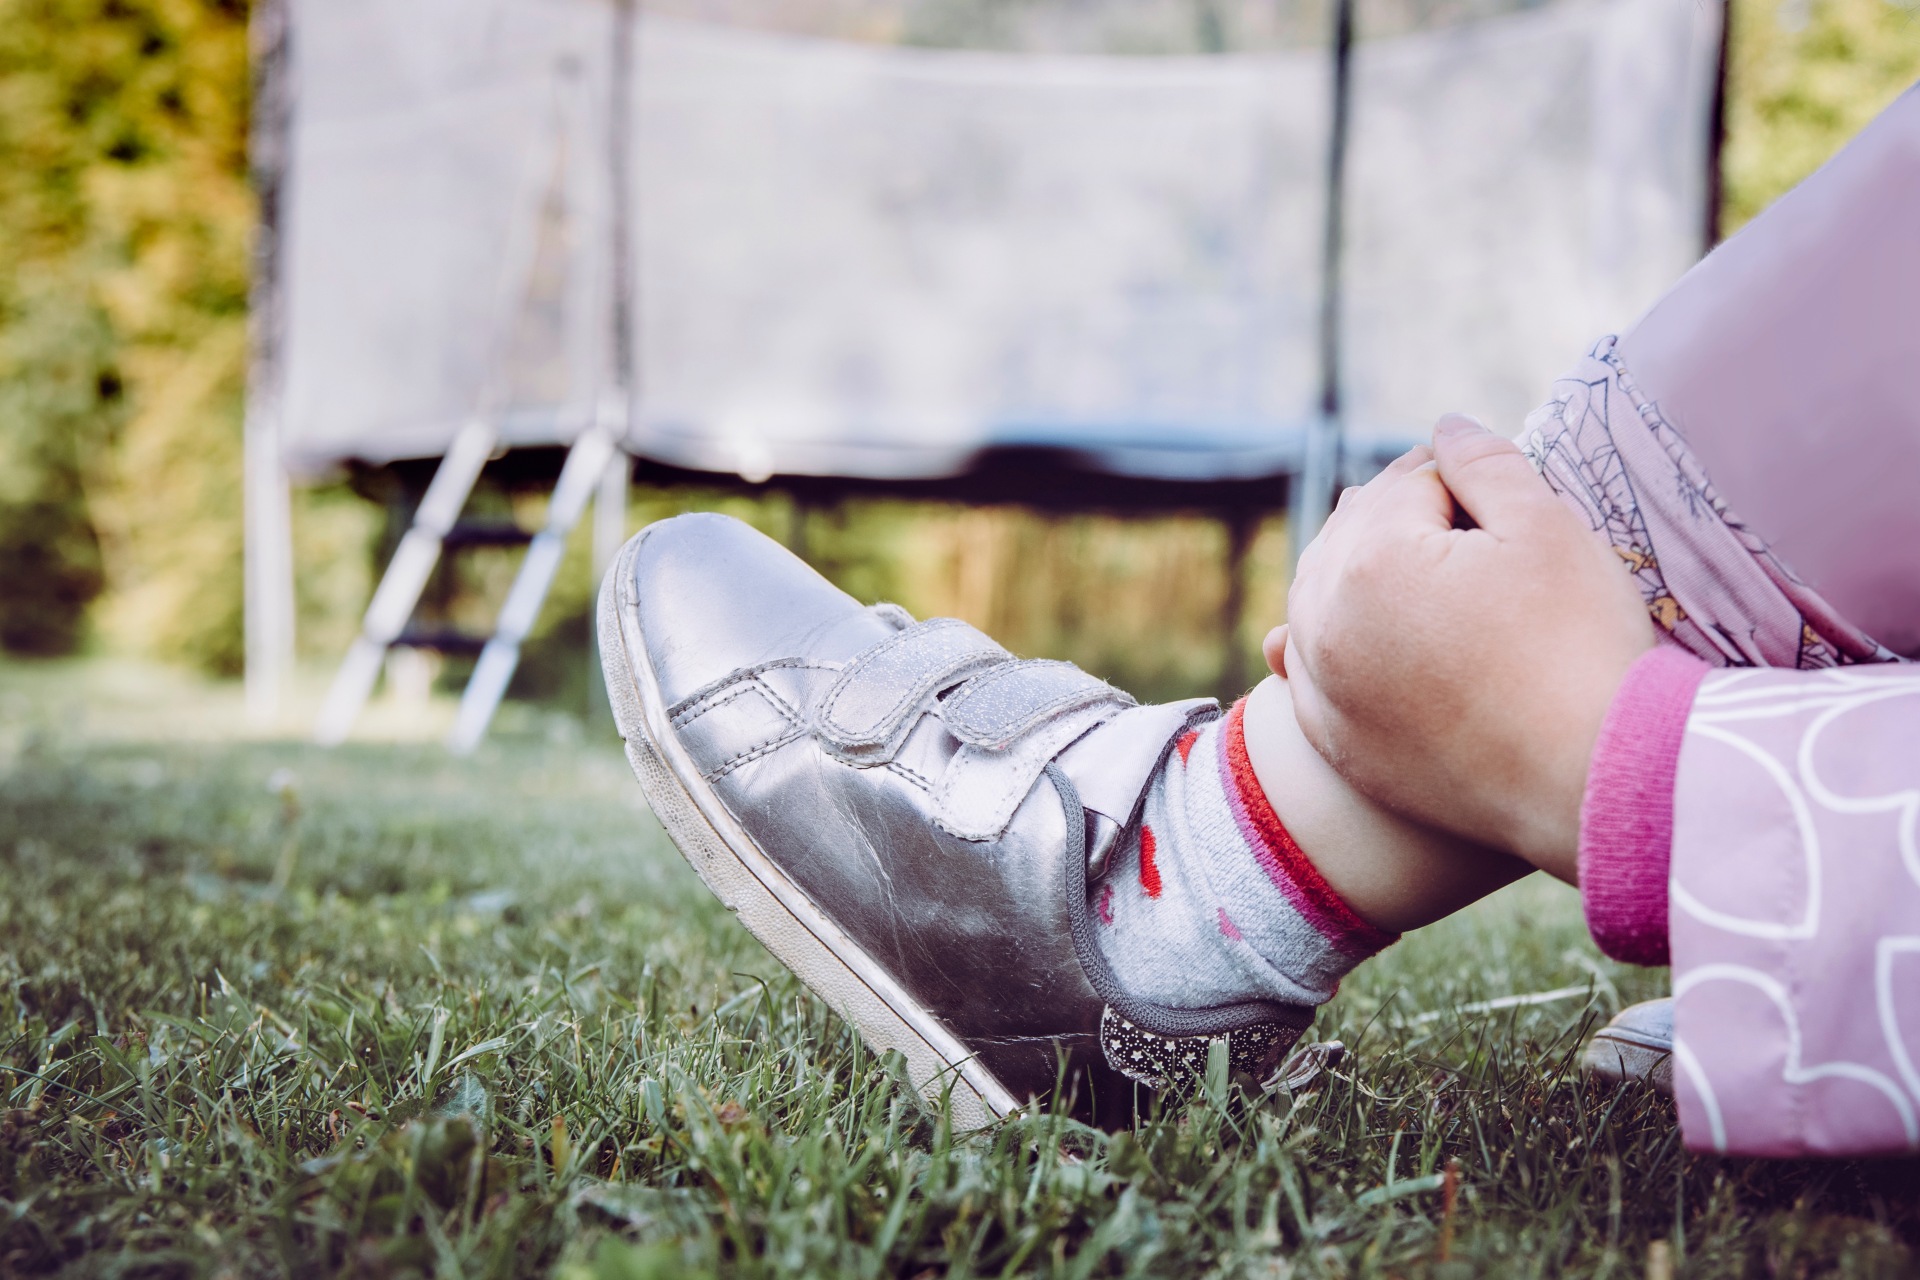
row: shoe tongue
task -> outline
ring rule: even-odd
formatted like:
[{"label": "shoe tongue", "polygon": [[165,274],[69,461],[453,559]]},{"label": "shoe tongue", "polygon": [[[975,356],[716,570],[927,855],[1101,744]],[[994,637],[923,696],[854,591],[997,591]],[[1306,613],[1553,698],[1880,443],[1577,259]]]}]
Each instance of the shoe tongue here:
[{"label": "shoe tongue", "polygon": [[1198,698],[1176,702],[1129,708],[1082,737],[1058,757],[1056,761],[1072,781],[1083,807],[1124,829],[1137,812],[1140,800],[1166,753],[1169,743],[1198,719],[1204,721],[1220,711],[1216,699]]}]

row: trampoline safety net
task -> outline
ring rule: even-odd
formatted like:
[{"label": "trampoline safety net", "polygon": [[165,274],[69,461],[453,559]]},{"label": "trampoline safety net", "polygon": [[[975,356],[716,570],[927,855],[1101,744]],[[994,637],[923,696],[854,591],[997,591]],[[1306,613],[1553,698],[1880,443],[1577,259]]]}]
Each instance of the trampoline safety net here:
[{"label": "trampoline safety net", "polygon": [[[277,279],[283,324],[274,353],[283,455],[296,471],[438,454],[474,414],[492,415],[509,444],[563,443],[606,412],[622,413],[633,453],[710,472],[904,478],[951,475],[994,445],[1058,446],[1109,472],[1193,481],[1292,471],[1321,408],[1321,303],[1332,85],[1327,51],[1148,57],[1000,53],[851,44],[641,15],[625,25],[607,0],[291,0],[291,110]],[[1548,0],[1520,12],[1359,43],[1353,49],[1339,310],[1342,429],[1357,444],[1421,435],[1440,411],[1465,408],[1510,431],[1586,343],[1631,321],[1701,250],[1720,13],[1693,0]]]}]

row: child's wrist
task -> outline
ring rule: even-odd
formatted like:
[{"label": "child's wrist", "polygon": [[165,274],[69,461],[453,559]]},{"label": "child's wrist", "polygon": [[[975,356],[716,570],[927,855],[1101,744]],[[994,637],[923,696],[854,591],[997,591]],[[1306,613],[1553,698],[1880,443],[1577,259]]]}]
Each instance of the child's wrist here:
[{"label": "child's wrist", "polygon": [[1524,737],[1516,738],[1531,749],[1515,766],[1515,777],[1499,793],[1499,804],[1509,819],[1500,845],[1538,869],[1576,885],[1584,805],[1589,783],[1591,762],[1612,709],[1631,671],[1654,644],[1649,634],[1646,651],[1588,656],[1588,660],[1568,663],[1563,673],[1567,681],[1550,705],[1537,705],[1526,710],[1532,722]]}]

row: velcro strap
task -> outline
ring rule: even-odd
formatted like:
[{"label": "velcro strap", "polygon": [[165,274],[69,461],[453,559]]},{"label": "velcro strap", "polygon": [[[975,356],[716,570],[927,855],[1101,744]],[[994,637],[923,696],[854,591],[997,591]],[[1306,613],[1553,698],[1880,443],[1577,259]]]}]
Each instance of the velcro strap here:
[{"label": "velcro strap", "polygon": [[918,623],[859,654],[846,667],[819,706],[817,731],[824,745],[835,754],[856,763],[883,763],[897,750],[920,707],[931,694],[974,673],[1012,660],[1009,654],[989,638],[959,619],[941,618]]},{"label": "velcro strap", "polygon": [[991,750],[1002,750],[1045,723],[1077,709],[1107,702],[1123,707],[1135,705],[1132,697],[1069,663],[1043,660],[1012,661],[975,677],[941,704],[937,711],[955,737],[968,744]]}]

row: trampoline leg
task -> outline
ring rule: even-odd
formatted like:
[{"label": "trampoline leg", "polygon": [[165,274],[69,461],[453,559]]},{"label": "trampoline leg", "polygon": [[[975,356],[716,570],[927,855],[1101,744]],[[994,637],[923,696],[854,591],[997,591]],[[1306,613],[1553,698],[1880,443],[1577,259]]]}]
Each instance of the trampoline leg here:
[{"label": "trampoline leg", "polygon": [[270,408],[256,407],[256,401],[270,404],[270,390],[250,398],[248,419],[245,425],[244,488],[244,563],[245,691],[248,714],[255,722],[272,724],[280,713],[282,695],[294,663],[294,578],[289,483],[281,462],[277,436],[279,427]]},{"label": "trampoline leg", "polygon": [[[594,502],[593,525],[593,562],[595,583],[602,581],[627,537],[628,500],[631,477],[631,460],[624,452],[616,451],[602,476]],[[588,715],[610,723],[611,710],[603,680],[597,628],[591,628],[587,660]]]},{"label": "trampoline leg", "polygon": [[596,581],[606,573],[626,539],[627,508],[631,460],[626,454],[615,451],[602,473],[594,500],[593,547],[593,564]]},{"label": "trampoline leg", "polygon": [[1300,472],[1295,476],[1289,504],[1289,540],[1290,574],[1296,569],[1302,551],[1318,534],[1330,511],[1337,478],[1340,448],[1340,425],[1335,419],[1318,420],[1308,431],[1306,453]]},{"label": "trampoline leg", "polygon": [[1222,610],[1223,656],[1220,693],[1223,702],[1230,703],[1249,688],[1249,663],[1244,641],[1246,606],[1246,563],[1259,528],[1259,513],[1248,510],[1237,510],[1224,515],[1228,539],[1225,569],[1227,580]]}]

